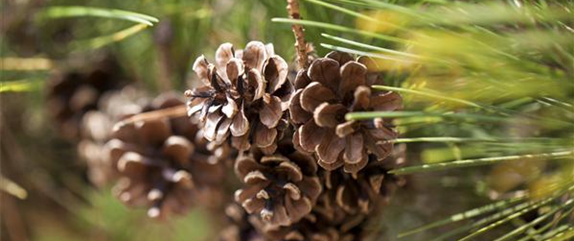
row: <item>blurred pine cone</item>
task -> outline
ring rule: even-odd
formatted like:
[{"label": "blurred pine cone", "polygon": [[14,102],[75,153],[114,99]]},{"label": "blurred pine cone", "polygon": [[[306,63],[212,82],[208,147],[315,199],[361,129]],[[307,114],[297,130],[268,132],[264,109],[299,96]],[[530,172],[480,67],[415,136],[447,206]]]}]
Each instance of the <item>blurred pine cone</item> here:
[{"label": "blurred pine cone", "polygon": [[238,177],[247,186],[235,192],[235,200],[239,203],[251,214],[256,213],[267,226],[287,226],[299,221],[312,210],[322,190],[320,181],[317,175],[317,164],[313,157],[299,152],[288,146],[281,146],[275,155],[264,155],[260,153],[251,153],[239,157],[235,164],[235,170]]},{"label": "blurred pine cone", "polygon": [[[113,137],[107,144],[112,162],[116,165],[119,173],[120,179],[114,190],[119,199],[129,205],[149,207],[148,215],[152,217],[164,217],[174,214],[183,214],[189,209],[195,197],[201,198],[205,192],[209,193],[218,187],[224,174],[222,165],[210,163],[211,153],[203,146],[194,144],[195,137],[199,128],[186,117],[168,119],[164,118],[140,121],[133,124],[123,125],[114,130]],[[184,106],[184,101],[171,94],[166,94],[155,99],[144,111],[163,109],[178,106]],[[208,202],[217,202],[220,197]]]},{"label": "blurred pine cone", "polygon": [[399,94],[392,92],[376,92],[369,87],[381,82],[372,66],[373,61],[363,56],[356,61],[349,54],[337,52],[331,52],[324,58],[317,58],[308,69],[299,71],[294,83],[296,90],[291,99],[289,109],[291,121],[299,127],[293,137],[294,144],[302,150],[310,153],[316,152],[319,165],[328,170],[334,170],[342,166],[344,171],[350,173],[356,173],[365,167],[368,162],[368,154],[375,154],[377,160],[382,160],[392,153],[393,144],[385,141],[397,138],[397,132],[390,120],[385,120],[378,118],[374,120],[350,121],[345,120],[345,113],[357,111],[394,111],[402,108],[402,99]]},{"label": "blurred pine cone", "polygon": [[203,86],[187,91],[186,95],[190,98],[188,102],[188,115],[192,116],[198,113],[199,119],[204,123],[203,134],[207,140],[220,144],[226,142],[231,133],[233,147],[242,150],[248,150],[253,144],[267,154],[272,154],[277,147],[276,143],[283,131],[287,126],[287,122],[284,112],[286,110],[292,89],[291,83],[287,80],[288,68],[287,63],[279,56],[274,54],[273,46],[253,41],[247,44],[245,50],[235,51],[230,43],[223,44],[216,50],[215,64],[209,63],[204,56],[197,58],[194,64],[193,68],[199,78],[203,82]]},{"label": "blurred pine cone", "polygon": [[81,159],[85,160],[88,168],[88,177],[93,184],[100,188],[109,183],[117,177],[117,172],[110,159],[104,144],[111,139],[112,132],[112,128],[114,124],[123,119],[138,113],[142,112],[143,105],[147,102],[137,90],[129,86],[119,91],[110,91],[105,93],[100,99],[98,106],[98,110],[93,110],[86,113],[83,117],[81,123],[81,136],[82,138],[77,147],[78,153]]},{"label": "blurred pine cone", "polygon": [[105,92],[112,90],[118,90],[129,83],[129,80],[125,78],[117,61],[113,56],[107,55],[105,56],[99,56],[94,60],[87,63],[82,63],[80,67],[76,67],[70,70],[55,73],[48,82],[47,105],[59,128],[63,136],[69,140],[76,140],[80,138],[79,128],[82,117],[87,112],[98,108],[97,104]]}]

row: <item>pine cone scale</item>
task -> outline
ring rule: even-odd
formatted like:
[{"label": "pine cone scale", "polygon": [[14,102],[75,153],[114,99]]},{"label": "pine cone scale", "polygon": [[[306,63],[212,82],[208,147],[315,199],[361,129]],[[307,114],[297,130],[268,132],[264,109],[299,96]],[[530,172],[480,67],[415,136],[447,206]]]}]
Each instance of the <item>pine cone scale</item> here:
[{"label": "pine cone scale", "polygon": [[335,100],[335,94],[328,88],[317,82],[313,82],[302,91],[300,99],[301,107],[308,112],[312,113],[319,105],[325,102],[329,102]]}]

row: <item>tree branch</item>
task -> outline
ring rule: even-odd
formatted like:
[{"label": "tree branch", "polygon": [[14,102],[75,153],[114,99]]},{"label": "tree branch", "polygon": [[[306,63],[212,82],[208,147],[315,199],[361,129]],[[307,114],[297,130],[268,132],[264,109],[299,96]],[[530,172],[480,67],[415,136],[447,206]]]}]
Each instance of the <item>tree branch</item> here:
[{"label": "tree branch", "polygon": [[[294,34],[295,38],[295,47],[297,54],[297,58],[298,66],[302,69],[308,67],[308,62],[307,47],[304,36],[304,29],[302,25],[296,24],[292,24],[292,30]],[[301,19],[298,0],[287,0],[287,10],[291,19]]]}]

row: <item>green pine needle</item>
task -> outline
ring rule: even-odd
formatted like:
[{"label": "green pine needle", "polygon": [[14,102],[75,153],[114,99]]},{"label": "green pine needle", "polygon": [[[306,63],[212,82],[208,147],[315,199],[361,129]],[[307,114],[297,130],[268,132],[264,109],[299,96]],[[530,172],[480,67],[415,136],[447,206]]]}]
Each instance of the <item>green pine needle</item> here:
[{"label": "green pine needle", "polygon": [[520,211],[514,212],[511,214],[500,220],[490,224],[458,240],[459,241],[466,241],[470,240],[475,237],[493,229],[514,219],[519,217],[548,203],[554,199],[552,198],[548,198]]},{"label": "green pine needle", "polygon": [[549,241],[565,241],[572,240],[573,237],[574,239],[574,226],[565,226],[567,227],[565,231],[557,233],[550,239],[547,240]]},{"label": "green pine needle", "polygon": [[[460,113],[445,113],[433,112],[411,111],[368,111],[366,112],[356,112],[348,113],[344,116],[346,120],[362,120],[378,118],[394,118],[417,117],[439,117],[447,119],[467,120],[472,121],[499,122],[504,122],[510,120],[508,118],[485,115],[478,114]],[[512,121],[518,121],[517,119]]]},{"label": "green pine needle", "polygon": [[450,97],[436,93],[436,94],[430,91],[422,91],[416,90],[397,87],[386,86],[380,85],[373,85],[372,87],[373,89],[382,90],[387,90],[399,92],[419,95],[436,99],[443,100],[455,103],[463,104],[468,106],[482,109],[491,110],[491,109],[485,106],[469,101],[461,99]]},{"label": "green pine needle", "polygon": [[38,14],[39,18],[58,18],[81,17],[97,17],[115,19],[120,19],[134,22],[151,26],[155,23],[159,21],[157,18],[144,14],[121,10],[115,9],[108,9],[92,7],[80,6],[56,6],[47,8]]},{"label": "green pine needle", "polygon": [[390,173],[397,175],[403,175],[417,173],[421,173],[446,170],[457,168],[463,168],[480,166],[496,164],[504,161],[521,160],[555,159],[570,159],[574,158],[574,151],[559,151],[561,152],[541,153],[537,153],[517,155],[503,156],[461,160],[443,163],[426,164],[417,166],[413,166],[401,168],[390,171]]},{"label": "green pine needle", "polygon": [[102,47],[112,43],[121,41],[140,32],[149,26],[145,24],[138,24],[119,31],[109,35],[96,37],[91,39],[85,40],[80,40],[76,42],[80,49],[94,49]]},{"label": "green pine needle", "polygon": [[41,83],[43,82],[39,79],[24,79],[26,80],[4,81],[0,82],[0,93],[9,92],[24,92],[36,90],[41,88]]},{"label": "green pine needle", "polygon": [[479,142],[491,142],[504,143],[509,141],[518,142],[546,142],[550,141],[561,140],[560,138],[547,138],[543,137],[537,138],[536,137],[530,138],[510,138],[504,137],[506,138],[496,137],[486,137],[482,138],[482,137],[477,138],[467,137],[415,137],[413,138],[398,138],[394,140],[390,140],[389,142],[396,143],[407,143],[428,142],[451,143],[456,143]]},{"label": "green pine needle", "polygon": [[398,237],[399,238],[405,237],[414,234],[442,226],[452,223],[462,221],[468,219],[485,214],[492,211],[507,207],[517,202],[524,200],[528,196],[523,196],[505,200],[500,201],[477,208],[453,215],[445,219],[433,222],[418,228],[399,234]]},{"label": "green pine needle", "polygon": [[355,29],[333,24],[315,21],[307,20],[302,20],[283,18],[272,18],[271,21],[273,22],[294,24],[298,24],[306,26],[314,27],[318,27],[324,29],[328,29],[343,32],[351,33],[369,37],[375,38],[392,42],[405,43],[407,42],[407,40],[399,38],[372,32],[360,30]]},{"label": "green pine needle", "polygon": [[545,225],[543,227],[532,230],[519,240],[517,241],[522,241],[535,240],[542,234],[548,230],[552,230],[557,224],[559,222],[570,216],[574,211],[574,207],[573,207],[568,210],[564,211],[559,217],[555,219],[551,222],[549,222]]},{"label": "green pine needle", "polygon": [[561,206],[557,206],[555,207],[550,211],[530,222],[520,226],[512,231],[499,238],[493,241],[507,241],[523,232],[524,232],[528,229],[533,227],[538,224],[549,218],[553,215],[559,211],[571,207],[574,202],[574,200],[571,199],[567,201]]},{"label": "green pine needle", "polygon": [[355,46],[380,52],[399,55],[412,58],[423,58],[420,56],[404,52],[394,50],[380,47],[347,39],[323,33],[322,32],[321,36],[325,37],[325,38],[352,45]]},{"label": "green pine needle", "polygon": [[366,52],[358,50],[343,47],[331,45],[329,44],[321,43],[320,45],[325,48],[332,50],[358,55],[362,56],[366,56],[380,59],[389,60],[400,62],[404,62],[409,63],[414,62],[414,60],[399,58],[401,57],[395,57],[390,55],[386,55],[374,53]]}]

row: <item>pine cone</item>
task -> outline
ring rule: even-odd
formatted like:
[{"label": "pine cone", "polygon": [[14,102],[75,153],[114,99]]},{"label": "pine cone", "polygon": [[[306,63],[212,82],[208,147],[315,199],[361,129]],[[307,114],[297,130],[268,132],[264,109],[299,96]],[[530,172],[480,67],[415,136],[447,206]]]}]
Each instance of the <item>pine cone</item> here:
[{"label": "pine cone", "polygon": [[203,131],[205,138],[218,144],[225,143],[231,133],[233,147],[242,150],[248,150],[253,144],[268,154],[273,153],[277,147],[276,140],[282,135],[282,131],[288,126],[284,115],[292,89],[291,83],[287,80],[288,66],[284,59],[274,53],[273,46],[264,44],[255,40],[247,44],[245,50],[235,51],[230,43],[223,44],[216,50],[215,64],[209,63],[204,56],[197,58],[194,64],[193,68],[199,78],[203,82],[203,86],[187,91],[186,95],[190,98],[188,102],[188,116],[198,113],[200,121],[204,122]]},{"label": "pine cone", "polygon": [[[210,153],[206,151],[205,147],[194,145],[193,141],[199,128],[186,117],[169,119],[159,119],[143,121],[130,125],[124,125],[114,131],[113,138],[107,144],[112,162],[116,164],[119,173],[121,177],[114,191],[123,202],[129,205],[149,206],[148,215],[152,217],[164,217],[174,214],[183,214],[191,207],[193,196],[199,191],[218,186],[223,176],[222,166],[218,164],[210,164],[209,159]],[[157,98],[146,110],[155,110],[184,105],[183,101],[168,95]]]},{"label": "pine cone", "polygon": [[[368,214],[374,210],[389,202],[391,196],[398,187],[404,185],[404,179],[388,173],[388,172],[404,162],[405,149],[403,144],[394,150],[392,155],[388,156],[383,162],[374,161],[370,161],[368,165],[357,173],[350,174],[340,171],[323,171],[322,176],[326,190],[324,195],[328,195],[330,200],[335,200],[336,205],[343,209],[346,213],[353,214]],[[375,155],[369,155],[369,158],[376,159]]]},{"label": "pine cone", "polygon": [[88,177],[92,183],[98,187],[103,187],[118,176],[116,170],[108,156],[105,143],[111,139],[113,125],[120,120],[141,112],[142,108],[141,97],[137,91],[130,87],[126,87],[120,91],[111,91],[106,93],[102,96],[98,105],[98,110],[93,110],[86,113],[83,117],[81,123],[81,133],[82,139],[79,143],[77,148],[80,158],[86,161],[88,168]]},{"label": "pine cone", "polygon": [[378,83],[377,75],[366,66],[372,66],[372,60],[364,57],[354,61],[349,54],[337,52],[331,52],[324,58],[317,58],[307,70],[301,70],[298,74],[294,84],[297,91],[292,95],[289,108],[291,121],[299,127],[293,137],[294,144],[304,151],[317,154],[319,165],[328,170],[334,170],[342,166],[345,172],[356,173],[366,166],[368,162],[368,154],[375,154],[377,160],[383,160],[392,152],[393,144],[384,140],[396,139],[397,133],[390,121],[381,119],[357,121],[345,121],[345,113],[357,111],[393,111],[402,108],[402,100],[399,94],[392,92],[376,92],[369,87],[373,84]]},{"label": "pine cone", "polygon": [[91,110],[96,110],[98,102],[103,94],[108,91],[120,89],[128,83],[121,73],[120,67],[116,60],[110,56],[106,56],[103,58],[91,63],[86,63],[82,67],[62,73],[56,73],[48,82],[48,88],[47,101],[48,107],[57,123],[62,134],[66,139],[73,140],[77,140],[80,136],[79,129],[81,120],[84,114]]},{"label": "pine cone", "polygon": [[249,214],[257,213],[265,224],[271,226],[287,226],[298,221],[310,212],[322,190],[319,178],[316,176],[317,168],[316,162],[312,157],[296,151],[291,148],[282,146],[278,149],[282,152],[272,155],[265,155],[253,153],[239,157],[235,165],[236,174],[247,186],[235,192],[235,200],[243,206]]}]

